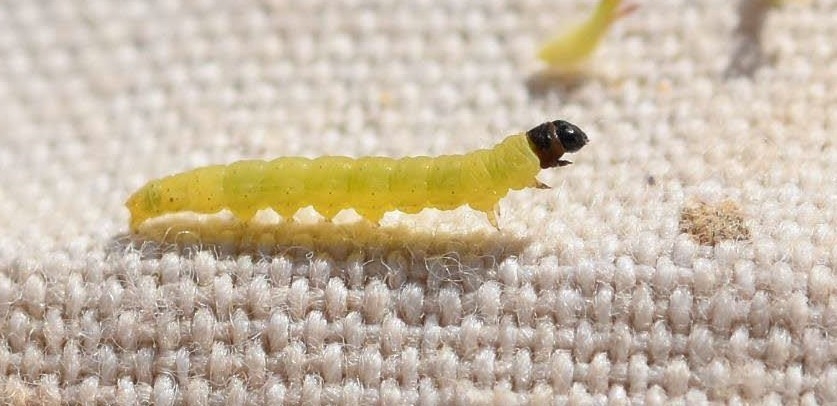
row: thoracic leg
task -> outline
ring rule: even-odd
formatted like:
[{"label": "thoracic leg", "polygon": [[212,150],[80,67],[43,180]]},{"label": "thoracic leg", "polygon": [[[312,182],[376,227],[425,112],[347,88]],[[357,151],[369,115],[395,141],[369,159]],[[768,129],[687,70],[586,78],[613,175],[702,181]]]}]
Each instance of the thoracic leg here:
[{"label": "thoracic leg", "polygon": [[500,209],[499,202],[494,204],[492,212],[493,216],[489,216],[489,220],[495,228],[499,230],[498,221],[500,217]]},{"label": "thoracic leg", "polygon": [[499,216],[497,212],[493,211],[485,211],[486,214],[489,222],[494,228],[499,230],[498,222],[498,218]]},{"label": "thoracic leg", "polygon": [[499,213],[499,205],[496,203],[492,204],[480,204],[468,205],[475,210],[480,211],[485,213],[489,222],[494,228],[499,229],[498,225]]}]

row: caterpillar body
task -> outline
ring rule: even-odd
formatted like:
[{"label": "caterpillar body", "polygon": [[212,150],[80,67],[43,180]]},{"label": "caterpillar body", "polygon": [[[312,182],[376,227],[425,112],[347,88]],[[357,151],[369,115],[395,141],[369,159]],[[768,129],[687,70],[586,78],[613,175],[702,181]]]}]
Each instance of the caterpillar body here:
[{"label": "caterpillar body", "polygon": [[462,155],[420,156],[397,159],[382,157],[365,157],[356,159],[338,156],[328,156],[316,158],[284,157],[272,160],[245,160],[226,165],[208,166],[150,181],[131,196],[125,203],[131,214],[130,227],[135,233],[145,220],[165,214],[184,211],[212,214],[227,209],[241,220],[248,220],[259,210],[270,208],[287,220],[300,209],[311,206],[328,220],[344,209],[353,209],[360,215],[373,222],[378,222],[386,212],[397,210],[407,213],[416,213],[425,208],[448,210],[467,205],[488,215],[490,221],[496,226],[494,209],[499,200],[511,190],[544,186],[534,178],[540,169],[566,165],[571,162],[560,159],[564,153],[577,151],[589,141],[586,134],[576,126],[562,119],[544,123],[524,133],[510,136],[493,148],[478,150]]},{"label": "caterpillar body", "polygon": [[612,24],[620,18],[631,13],[638,7],[634,4],[622,5],[622,0],[601,0],[592,14],[582,23],[571,28],[560,35],[548,41],[538,53],[538,57],[554,68],[570,70],[577,69],[593,52]]}]

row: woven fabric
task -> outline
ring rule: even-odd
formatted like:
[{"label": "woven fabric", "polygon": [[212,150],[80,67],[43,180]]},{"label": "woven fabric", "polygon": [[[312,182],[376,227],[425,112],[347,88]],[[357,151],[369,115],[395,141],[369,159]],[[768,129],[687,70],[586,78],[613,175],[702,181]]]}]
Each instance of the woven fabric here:
[{"label": "woven fabric", "polygon": [[[593,1],[234,1],[113,1],[59,2],[10,0],[0,3],[0,395],[3,404],[250,404],[305,403],[461,404],[733,402],[807,404],[837,404],[837,50],[837,4],[832,0],[789,1],[770,9],[764,0],[644,1],[638,11],[617,23],[581,77],[567,78],[545,73],[535,56],[538,44],[585,16]],[[560,117],[585,128],[592,142],[572,158],[574,165],[540,174],[553,189],[514,192],[501,202],[500,233],[471,211],[386,217],[385,226],[310,224],[253,245],[194,242],[173,248],[128,236],[125,198],[147,180],[202,165],[288,155],[437,155],[488,147],[505,136]]]}]

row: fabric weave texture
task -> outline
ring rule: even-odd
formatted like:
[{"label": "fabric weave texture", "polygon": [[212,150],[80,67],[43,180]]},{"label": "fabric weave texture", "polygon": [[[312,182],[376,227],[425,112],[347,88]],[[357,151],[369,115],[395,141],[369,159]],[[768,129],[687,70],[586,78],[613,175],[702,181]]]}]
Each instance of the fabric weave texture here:
[{"label": "fabric weave texture", "polygon": [[[539,44],[587,14],[594,1],[254,1],[112,1],[62,2],[10,0],[0,3],[0,404],[560,404],[689,403],[836,404],[837,398],[837,1],[789,1],[772,9],[762,0],[650,1],[616,24],[581,77],[547,74],[535,56]],[[553,189],[515,191],[500,203],[500,231],[493,230],[482,215],[467,210],[386,216],[382,228],[311,222],[282,231],[257,231],[249,241],[211,242],[186,233],[167,236],[184,243],[176,248],[129,236],[125,198],[147,180],[204,165],[278,156],[363,155],[403,156],[460,153],[490,145],[553,118],[569,120],[584,129],[592,140],[567,167],[542,172],[539,178]]]}]

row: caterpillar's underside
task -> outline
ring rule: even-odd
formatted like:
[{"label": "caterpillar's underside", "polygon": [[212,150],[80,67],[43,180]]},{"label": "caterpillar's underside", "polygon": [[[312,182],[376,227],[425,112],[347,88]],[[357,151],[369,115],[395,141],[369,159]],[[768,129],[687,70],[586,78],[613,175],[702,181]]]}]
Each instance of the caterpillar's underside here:
[{"label": "caterpillar's underside", "polygon": [[573,124],[559,120],[542,124],[525,133],[510,136],[493,148],[474,151],[463,155],[446,155],[432,158],[422,156],[397,159],[382,157],[366,157],[357,159],[335,156],[327,156],[314,159],[285,157],[269,161],[257,160],[240,161],[229,165],[208,166],[151,181],[136,192],[125,202],[131,213],[131,227],[134,231],[147,219],[173,212],[188,211],[200,213],[215,213],[227,208],[239,219],[248,220],[259,210],[270,208],[286,219],[294,215],[299,209],[310,206],[328,219],[344,209],[352,209],[368,220],[378,222],[386,212],[397,210],[407,213],[416,213],[425,208],[452,209],[465,205],[486,213],[495,226],[494,209],[499,200],[511,189],[540,186],[535,176],[541,168],[560,166],[570,163],[559,159],[565,152],[575,152],[587,143],[587,136]]}]

